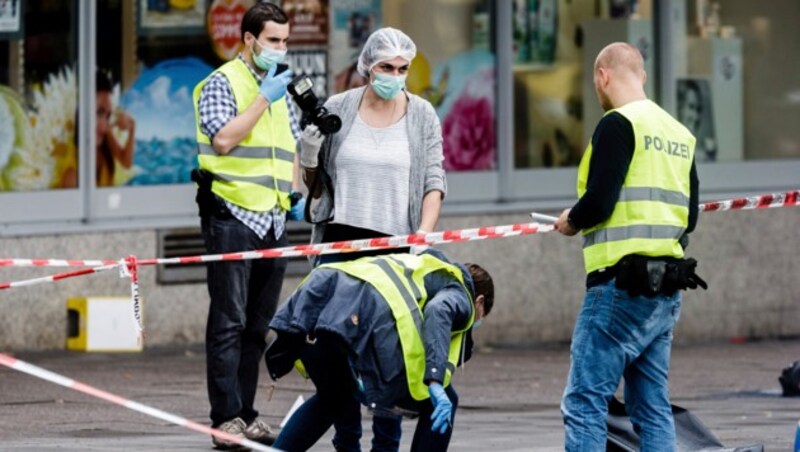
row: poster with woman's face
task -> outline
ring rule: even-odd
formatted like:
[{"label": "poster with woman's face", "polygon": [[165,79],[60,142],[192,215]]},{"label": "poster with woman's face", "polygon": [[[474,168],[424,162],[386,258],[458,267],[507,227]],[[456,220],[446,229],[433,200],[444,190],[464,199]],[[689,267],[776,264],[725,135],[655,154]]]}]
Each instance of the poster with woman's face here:
[{"label": "poster with woman's face", "polygon": [[715,130],[711,87],[709,80],[696,78],[677,79],[678,104],[678,120],[694,134],[697,140],[695,154],[696,162],[712,162],[717,160],[718,149]]}]

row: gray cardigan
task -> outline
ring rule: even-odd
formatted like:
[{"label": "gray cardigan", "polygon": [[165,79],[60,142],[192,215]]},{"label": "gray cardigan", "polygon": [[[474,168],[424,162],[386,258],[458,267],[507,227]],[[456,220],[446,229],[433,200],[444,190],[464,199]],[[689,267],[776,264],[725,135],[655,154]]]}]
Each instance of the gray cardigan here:
[{"label": "gray cardigan", "polygon": [[[407,128],[411,159],[409,187],[409,226],[412,231],[417,231],[421,223],[422,201],[427,192],[437,190],[446,195],[446,181],[443,166],[443,158],[442,138],[440,122],[432,105],[422,98],[413,94],[406,93],[409,99],[407,113]],[[367,86],[352,89],[329,98],[324,107],[342,119],[342,127],[339,132],[327,137],[321,149],[319,159],[321,166],[318,178],[323,185],[320,199],[313,208],[311,214],[311,221],[315,223],[311,239],[312,243],[321,243],[325,225],[335,216],[333,189],[336,183],[336,157],[355,120],[364,91]],[[298,140],[298,153],[302,151]]]}]

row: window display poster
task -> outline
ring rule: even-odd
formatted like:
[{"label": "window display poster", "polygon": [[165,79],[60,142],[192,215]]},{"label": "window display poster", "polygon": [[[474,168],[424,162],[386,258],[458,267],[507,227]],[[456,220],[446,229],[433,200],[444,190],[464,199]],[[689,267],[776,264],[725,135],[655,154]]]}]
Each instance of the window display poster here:
[{"label": "window display poster", "polygon": [[332,94],[341,92],[350,88],[366,84],[366,80],[357,73],[356,69],[358,57],[364,44],[371,33],[382,26],[382,19],[381,0],[338,0],[330,3],[331,27],[328,46],[329,52],[329,71],[331,78],[329,82],[332,87]]},{"label": "window display poster", "polygon": [[714,118],[711,86],[709,80],[700,78],[685,78],[677,80],[678,106],[678,119],[684,125],[696,136],[695,158],[697,162],[716,162],[718,152],[716,132],[714,126]]},{"label": "window display poster", "polygon": [[21,38],[23,34],[22,25],[22,20],[23,14],[22,9],[24,4],[23,0],[0,0],[0,39],[17,39]]},{"label": "window display poster", "polygon": [[513,9],[513,41],[515,61],[519,63],[533,63],[547,65],[554,63],[557,42],[558,22],[558,0],[515,0],[512,5]]},{"label": "window display poster", "polygon": [[206,0],[139,0],[139,29],[141,34],[183,34],[193,29],[199,32],[204,28],[206,5]]},{"label": "window display poster", "polygon": [[254,5],[254,0],[215,0],[210,4],[206,22],[207,32],[215,53],[222,61],[228,61],[234,58],[244,47],[241,37],[241,23],[246,11]]},{"label": "window display poster", "polygon": [[329,21],[328,0],[283,0],[282,7],[289,17],[291,26],[291,38],[288,44],[293,47],[298,46],[326,46],[328,41],[328,25]]},{"label": "window display poster", "polygon": [[134,173],[127,184],[132,186],[184,183],[190,183],[190,170],[196,166],[196,134],[195,115],[192,94],[195,86],[215,69],[196,57],[188,57],[166,60],[143,70],[132,86],[121,98],[121,106],[134,120],[136,125],[135,148],[133,159]]},{"label": "window display poster", "polygon": [[[492,170],[496,167],[495,72],[495,56],[487,51],[478,49],[458,54],[440,64],[433,72],[432,86],[422,93],[435,107],[442,124],[444,168],[449,171],[467,171]],[[417,63],[418,57],[411,66]]]},{"label": "window display poster", "polygon": [[26,102],[24,98],[8,87],[0,86],[0,191],[32,191],[63,188],[73,188],[77,186],[77,103],[78,99],[76,74],[72,66],[65,66],[56,72],[47,75],[42,83],[29,87],[31,103]]}]

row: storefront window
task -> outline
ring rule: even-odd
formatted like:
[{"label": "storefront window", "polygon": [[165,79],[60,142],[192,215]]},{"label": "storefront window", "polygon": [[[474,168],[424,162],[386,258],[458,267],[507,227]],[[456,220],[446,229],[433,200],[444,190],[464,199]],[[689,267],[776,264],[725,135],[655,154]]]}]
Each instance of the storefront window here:
[{"label": "storefront window", "polygon": [[11,0],[0,2],[0,191],[24,192],[78,187],[77,66],[77,5],[70,2],[39,0]]},{"label": "storefront window", "polygon": [[491,42],[491,2],[478,0],[451,1],[447,0],[412,0],[400,2],[384,2],[384,24],[400,29],[412,38],[417,46],[417,56],[411,67],[407,81],[409,90],[429,100],[434,106],[441,120],[445,158],[444,165],[447,171],[482,171],[495,170],[497,166],[496,101],[496,61]]},{"label": "storefront window", "polygon": [[[591,136],[591,132],[602,114],[595,95],[591,79],[594,58],[601,48],[614,41],[628,42],[640,49],[645,57],[646,69],[652,74],[654,53],[651,16],[649,2],[618,0],[590,2],[578,2],[566,0],[513,0],[513,21],[514,69],[514,160],[516,169],[539,168],[572,167],[577,165]],[[648,80],[647,93],[653,96],[653,82]]]},{"label": "storefront window", "polygon": [[686,43],[676,50],[676,84],[678,117],[698,136],[697,160],[708,162],[800,157],[800,79],[797,75],[797,44],[800,40],[800,30],[796,25],[800,20],[800,3],[794,0],[772,0],[768,2],[754,2],[747,0],[686,0]]}]

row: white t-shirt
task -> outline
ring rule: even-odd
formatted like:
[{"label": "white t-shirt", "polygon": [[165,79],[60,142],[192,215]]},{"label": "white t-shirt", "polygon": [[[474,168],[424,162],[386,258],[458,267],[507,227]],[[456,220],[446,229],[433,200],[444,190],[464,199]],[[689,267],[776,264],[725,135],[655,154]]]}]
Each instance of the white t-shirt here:
[{"label": "white t-shirt", "polygon": [[344,224],[392,235],[403,235],[415,232],[410,230],[408,214],[409,206],[410,172],[411,162],[405,115],[396,123],[384,128],[369,127],[358,115],[342,145],[336,158],[335,215],[334,223]]}]

